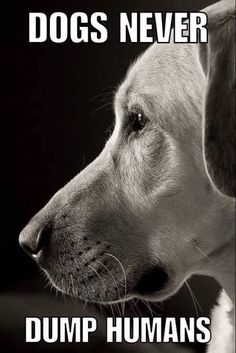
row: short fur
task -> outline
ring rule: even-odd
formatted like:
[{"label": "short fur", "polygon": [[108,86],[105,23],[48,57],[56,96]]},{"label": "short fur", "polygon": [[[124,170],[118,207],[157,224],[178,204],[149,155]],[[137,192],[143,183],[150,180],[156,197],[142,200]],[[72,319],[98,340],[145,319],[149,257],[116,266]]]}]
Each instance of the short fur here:
[{"label": "short fur", "polygon": [[[142,54],[131,68],[116,95],[114,108],[116,119],[115,128],[103,151],[97,158],[54,196],[51,200],[30,222],[20,235],[20,244],[32,254],[54,284],[59,290],[86,300],[102,302],[114,302],[140,296],[150,300],[163,300],[176,292],[192,274],[204,274],[216,278],[225,291],[218,314],[215,308],[213,316],[213,340],[209,347],[211,353],[234,353],[234,339],[230,328],[233,321],[235,268],[234,264],[235,204],[232,196],[234,189],[230,162],[234,164],[231,151],[232,125],[231,97],[232,85],[230,73],[232,63],[231,42],[232,33],[227,31],[234,14],[230,1],[223,1],[206,10],[210,19],[210,42],[205,48],[192,44],[154,44]],[[162,268],[169,278],[156,292],[140,294],[137,290],[137,283],[151,268]],[[132,131],[130,113],[136,111],[148,118],[144,130],[137,132]],[[219,314],[228,323],[219,329],[216,321]],[[218,30],[212,29],[217,21],[220,12],[220,39]],[[157,271],[156,281],[161,281]],[[202,125],[205,131],[202,135]]]}]

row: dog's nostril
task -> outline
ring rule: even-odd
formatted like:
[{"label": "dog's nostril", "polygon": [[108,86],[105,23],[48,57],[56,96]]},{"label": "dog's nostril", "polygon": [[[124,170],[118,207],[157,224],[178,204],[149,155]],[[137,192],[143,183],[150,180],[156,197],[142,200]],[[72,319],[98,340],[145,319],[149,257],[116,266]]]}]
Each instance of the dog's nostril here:
[{"label": "dog's nostril", "polygon": [[47,245],[50,239],[51,235],[51,227],[48,226],[44,228],[41,231],[41,232],[38,237],[37,242],[37,247],[36,251],[38,252],[44,247]]},{"label": "dog's nostril", "polygon": [[29,224],[21,233],[19,239],[20,246],[30,255],[34,257],[36,257],[40,250],[44,247],[45,247],[49,240],[50,239],[51,231],[50,227],[40,228],[38,224]]},{"label": "dog's nostril", "polygon": [[34,257],[36,256],[36,255],[33,250],[29,245],[23,243],[23,242],[21,243],[20,244],[22,248],[23,248],[25,252]]}]

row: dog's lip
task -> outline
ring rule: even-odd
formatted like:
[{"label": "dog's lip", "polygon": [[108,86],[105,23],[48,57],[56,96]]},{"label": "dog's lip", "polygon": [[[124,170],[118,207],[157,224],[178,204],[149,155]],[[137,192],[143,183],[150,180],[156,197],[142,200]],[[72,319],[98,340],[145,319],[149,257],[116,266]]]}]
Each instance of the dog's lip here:
[{"label": "dog's lip", "polygon": [[94,304],[100,304],[105,306],[106,305],[112,305],[121,303],[131,300],[135,298],[135,295],[130,293],[127,294],[127,295],[123,297],[118,299],[102,301],[103,300],[99,301],[81,298],[83,300],[84,300],[89,303]]},{"label": "dog's lip", "polygon": [[[127,301],[131,300],[134,298],[143,298],[149,300],[162,300],[171,295],[175,290],[175,285],[167,273],[167,271],[161,265],[157,265],[152,267],[148,266],[146,268],[142,273],[139,278],[136,277],[132,284],[128,280],[129,284],[126,290],[128,290],[121,297],[117,298],[108,298],[104,300],[98,300],[91,298],[87,298],[81,293],[77,298],[91,303],[105,305],[121,303]],[[46,273],[49,278],[51,278],[50,267],[45,258],[45,253],[42,249],[36,256],[32,257],[39,267]],[[54,286],[59,290],[64,292],[65,294],[72,295],[69,293],[65,292],[60,288],[53,282]],[[155,280],[154,286],[148,282],[151,279]]]}]

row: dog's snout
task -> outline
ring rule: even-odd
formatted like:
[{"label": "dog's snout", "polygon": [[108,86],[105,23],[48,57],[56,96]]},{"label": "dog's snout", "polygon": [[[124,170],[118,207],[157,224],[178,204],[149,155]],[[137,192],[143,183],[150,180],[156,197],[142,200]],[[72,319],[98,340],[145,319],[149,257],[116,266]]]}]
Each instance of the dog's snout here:
[{"label": "dog's snout", "polygon": [[38,253],[39,253],[49,240],[50,238],[50,227],[48,226],[43,225],[39,224],[36,222],[32,222],[25,227],[21,233],[19,237],[19,241],[20,245],[30,256],[35,257],[36,257]]}]

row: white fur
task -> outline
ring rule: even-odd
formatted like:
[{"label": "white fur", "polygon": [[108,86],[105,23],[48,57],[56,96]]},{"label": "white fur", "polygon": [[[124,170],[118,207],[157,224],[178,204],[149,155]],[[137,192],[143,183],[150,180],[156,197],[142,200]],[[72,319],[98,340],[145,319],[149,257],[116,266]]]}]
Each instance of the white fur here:
[{"label": "white fur", "polygon": [[214,309],[212,313],[212,325],[211,329],[212,335],[212,339],[210,344],[208,348],[208,353],[215,353],[219,352],[223,353],[234,352],[234,348],[232,347],[232,343],[235,342],[233,323],[232,321],[234,316],[234,309],[231,301],[227,295],[223,290],[219,299],[219,303]]}]

